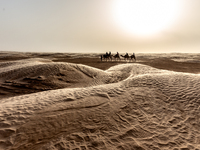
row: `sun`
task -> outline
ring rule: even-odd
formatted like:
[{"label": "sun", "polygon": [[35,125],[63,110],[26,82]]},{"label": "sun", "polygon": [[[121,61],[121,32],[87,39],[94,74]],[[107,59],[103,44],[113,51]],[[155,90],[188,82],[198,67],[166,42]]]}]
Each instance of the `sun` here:
[{"label": "sun", "polygon": [[113,3],[113,17],[115,22],[120,28],[129,33],[139,36],[150,36],[156,34],[165,29],[171,26],[176,21],[179,16],[181,7],[181,0],[115,0]]}]

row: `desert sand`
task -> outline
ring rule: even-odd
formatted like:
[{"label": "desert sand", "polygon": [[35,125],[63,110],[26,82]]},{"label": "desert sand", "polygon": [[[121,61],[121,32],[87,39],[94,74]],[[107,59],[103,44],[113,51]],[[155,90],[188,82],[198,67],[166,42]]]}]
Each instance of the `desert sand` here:
[{"label": "desert sand", "polygon": [[115,150],[196,150],[200,149],[200,54],[136,54],[137,62],[115,61],[105,61],[101,62],[99,54],[51,53],[31,53],[9,52],[0,52],[0,149],[5,150]]}]

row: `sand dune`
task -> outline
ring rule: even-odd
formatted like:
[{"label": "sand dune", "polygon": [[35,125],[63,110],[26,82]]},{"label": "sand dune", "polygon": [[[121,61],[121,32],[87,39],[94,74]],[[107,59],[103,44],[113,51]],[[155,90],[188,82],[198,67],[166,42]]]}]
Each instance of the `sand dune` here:
[{"label": "sand dune", "polygon": [[5,88],[4,92],[8,91],[14,90],[13,94],[20,89],[19,88],[25,92],[31,93],[43,90],[48,90],[69,87],[82,87],[100,84],[95,82],[103,82],[98,79],[99,77],[101,78],[108,75],[104,71],[87,66],[68,63],[57,62],[57,63],[51,61],[47,59],[40,59],[34,58],[36,59],[27,59],[19,61],[4,62],[0,64],[1,69],[0,72],[0,76],[2,83],[1,88]]},{"label": "sand dune", "polygon": [[[99,69],[85,65],[62,62],[54,62],[50,59],[38,58],[32,58],[13,61],[0,62],[0,75],[1,87],[8,90],[0,90],[5,92],[0,101],[0,149],[25,150],[59,150],[63,149],[78,150],[87,150],[92,149],[107,150],[144,150],[157,149],[180,150],[200,149],[200,74],[186,73],[157,69],[153,67],[137,63],[129,63],[116,65],[106,70]],[[7,96],[11,89],[15,90],[12,96]],[[19,96],[14,95],[17,90],[21,90]]]}]

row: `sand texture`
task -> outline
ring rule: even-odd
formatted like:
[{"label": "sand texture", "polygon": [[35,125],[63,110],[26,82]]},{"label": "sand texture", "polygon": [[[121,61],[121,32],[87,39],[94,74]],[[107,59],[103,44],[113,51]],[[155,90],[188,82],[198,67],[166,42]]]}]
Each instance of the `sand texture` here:
[{"label": "sand texture", "polygon": [[101,62],[98,54],[31,53],[17,53],[0,52],[0,149],[5,150],[196,150],[200,149],[200,54],[137,54],[137,62],[115,61]]}]

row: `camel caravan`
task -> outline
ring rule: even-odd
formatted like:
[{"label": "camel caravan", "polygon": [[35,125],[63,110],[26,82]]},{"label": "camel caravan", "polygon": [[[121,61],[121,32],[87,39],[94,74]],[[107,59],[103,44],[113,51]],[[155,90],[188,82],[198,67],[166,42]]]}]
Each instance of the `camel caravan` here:
[{"label": "camel caravan", "polygon": [[131,62],[135,61],[136,63],[136,58],[134,53],[131,55],[130,56],[127,52],[125,55],[119,55],[118,51],[117,54],[113,55],[112,56],[111,52],[107,53],[106,51],[106,54],[102,55],[101,56],[101,61],[114,61],[112,60],[117,61],[124,61],[122,60],[127,61],[133,61]]}]

